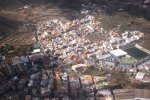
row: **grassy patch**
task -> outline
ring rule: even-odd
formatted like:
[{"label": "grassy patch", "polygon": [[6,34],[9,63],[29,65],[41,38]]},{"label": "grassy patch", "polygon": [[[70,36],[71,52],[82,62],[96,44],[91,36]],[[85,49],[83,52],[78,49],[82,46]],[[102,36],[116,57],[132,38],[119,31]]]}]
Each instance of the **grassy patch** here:
[{"label": "grassy patch", "polygon": [[83,74],[95,76],[99,76],[107,74],[107,72],[103,70],[101,70],[92,66],[91,66],[87,68]]}]

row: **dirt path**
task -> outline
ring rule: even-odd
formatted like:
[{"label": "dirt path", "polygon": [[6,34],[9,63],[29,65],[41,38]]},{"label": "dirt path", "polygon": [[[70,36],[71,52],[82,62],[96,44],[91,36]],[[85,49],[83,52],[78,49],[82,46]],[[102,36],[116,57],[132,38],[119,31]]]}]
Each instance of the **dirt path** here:
[{"label": "dirt path", "polygon": [[[35,23],[41,23],[41,22],[56,18],[66,18],[64,17],[69,16],[75,13],[72,11],[68,9],[60,10],[59,8],[50,6],[51,5],[44,6],[40,5],[42,6],[29,7],[25,9],[23,8],[21,8],[9,10],[8,9],[0,10],[0,17],[7,19],[3,21],[3,22],[9,25],[14,25],[17,27],[13,28],[8,28],[7,25],[0,27],[0,32],[4,32],[8,33],[8,36],[2,40],[0,41],[0,45],[9,44],[18,45],[29,44],[33,43],[34,34],[36,30],[34,25],[30,25],[30,24]],[[15,23],[19,22],[22,24],[17,24]],[[9,23],[10,22],[12,23]]]},{"label": "dirt path", "polygon": [[[78,12],[73,10],[65,9],[63,9],[63,10],[57,7],[54,7],[50,5],[45,6],[41,5],[39,6],[29,7],[25,9],[23,8],[14,9],[10,10],[4,9],[5,10],[0,10],[0,18],[1,16],[7,19],[11,20],[12,23],[6,23],[9,24],[14,24],[17,22],[23,24],[23,26],[19,26],[20,24],[18,26],[17,28],[9,28],[3,25],[2,27],[0,24],[0,32],[1,30],[4,31],[4,29],[9,36],[2,40],[0,42],[1,45],[8,43],[10,44],[17,45],[30,44],[34,42],[33,40],[35,31],[35,29],[33,25],[24,25],[24,22],[25,24],[34,23],[38,23],[49,20],[55,18],[64,18],[64,19],[69,17],[72,15],[78,14]],[[119,13],[121,12],[114,13],[113,15],[108,15],[105,13],[97,12],[96,14],[94,11],[93,15],[99,19],[103,26],[106,30],[110,30],[119,26],[121,31],[130,30],[137,30],[142,32],[145,33],[145,40],[142,45],[146,48],[150,50],[150,21],[148,21],[142,18],[138,18],[127,13],[123,12]],[[16,22],[12,22],[15,21],[16,19]]]}]

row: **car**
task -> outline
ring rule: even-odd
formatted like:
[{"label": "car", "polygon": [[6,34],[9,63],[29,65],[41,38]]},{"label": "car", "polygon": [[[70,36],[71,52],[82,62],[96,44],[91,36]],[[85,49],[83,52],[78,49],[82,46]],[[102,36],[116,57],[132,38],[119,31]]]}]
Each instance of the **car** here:
[{"label": "car", "polygon": [[28,87],[31,87],[33,84],[33,80],[30,80],[28,84]]}]

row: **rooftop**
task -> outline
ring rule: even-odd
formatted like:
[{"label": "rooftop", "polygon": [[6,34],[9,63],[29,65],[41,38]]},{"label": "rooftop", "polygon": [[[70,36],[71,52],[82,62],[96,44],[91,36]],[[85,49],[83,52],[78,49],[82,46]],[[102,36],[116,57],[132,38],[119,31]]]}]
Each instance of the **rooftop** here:
[{"label": "rooftop", "polygon": [[149,54],[143,50],[138,48],[134,46],[135,47],[128,48],[124,50],[131,56],[138,60],[141,59],[145,58],[145,57],[149,56]]},{"label": "rooftop", "polygon": [[147,73],[142,72],[138,72],[135,77],[135,79],[140,80],[142,80],[146,74]]},{"label": "rooftop", "polygon": [[121,63],[128,64],[132,64],[136,62],[136,60],[135,59],[123,58],[122,60],[121,58]]},{"label": "rooftop", "polygon": [[117,57],[123,56],[128,54],[124,51],[120,49],[115,49],[117,50],[110,51],[110,55],[111,54]]},{"label": "rooftop", "polygon": [[117,89],[113,91],[115,92],[114,93],[117,100],[135,100],[135,98],[146,98],[144,99],[139,99],[142,100],[150,100],[147,98],[150,98],[150,90],[146,89]]},{"label": "rooftop", "polygon": [[16,57],[12,58],[12,61],[13,65],[24,63],[27,63],[29,61],[27,56],[23,56],[21,57]]}]

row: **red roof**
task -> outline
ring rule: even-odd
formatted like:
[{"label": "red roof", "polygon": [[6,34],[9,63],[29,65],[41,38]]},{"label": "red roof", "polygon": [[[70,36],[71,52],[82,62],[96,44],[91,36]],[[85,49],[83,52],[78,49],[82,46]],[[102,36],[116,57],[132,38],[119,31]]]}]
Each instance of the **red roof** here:
[{"label": "red roof", "polygon": [[142,81],[134,79],[133,81],[136,83],[140,83]]},{"label": "red roof", "polygon": [[148,68],[150,69],[150,64],[148,64]]},{"label": "red roof", "polygon": [[149,81],[150,78],[147,76],[146,76],[142,79],[145,81]]}]

